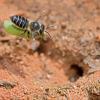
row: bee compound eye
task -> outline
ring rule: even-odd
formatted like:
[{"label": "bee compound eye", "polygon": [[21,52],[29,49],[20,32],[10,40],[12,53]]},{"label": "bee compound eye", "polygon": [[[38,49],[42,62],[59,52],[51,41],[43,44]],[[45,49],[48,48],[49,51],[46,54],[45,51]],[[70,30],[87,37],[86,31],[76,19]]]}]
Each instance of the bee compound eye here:
[{"label": "bee compound eye", "polygon": [[40,29],[39,32],[42,33],[44,32],[45,26],[42,24]]}]

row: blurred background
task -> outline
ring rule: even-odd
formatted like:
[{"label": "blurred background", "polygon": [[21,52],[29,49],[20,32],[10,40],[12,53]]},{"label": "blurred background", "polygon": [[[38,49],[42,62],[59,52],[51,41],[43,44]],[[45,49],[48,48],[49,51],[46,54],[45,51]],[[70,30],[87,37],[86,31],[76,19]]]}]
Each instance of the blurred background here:
[{"label": "blurred background", "polygon": [[[1,82],[0,83],[0,100],[68,100],[86,100],[89,98],[91,99],[89,100],[99,100],[100,94],[96,97],[90,92],[96,93],[100,93],[100,85],[96,85],[97,86],[96,91],[93,92],[90,88],[95,85],[91,85],[91,83],[96,81],[96,84],[99,84],[96,80],[100,79],[100,21],[100,0],[0,0],[0,74],[1,72],[0,78]],[[53,26],[47,30],[53,38],[53,41],[49,39],[44,44],[39,41],[40,45],[36,46],[35,52],[32,49],[31,42],[23,38],[19,38],[15,36],[11,36],[10,34],[6,32],[3,26],[3,22],[10,19],[8,18],[13,15],[20,15],[24,16],[29,19],[33,20],[33,21],[40,17],[39,21],[43,23],[46,27],[50,25]],[[85,90],[89,86],[88,90],[91,95],[86,95],[87,91]],[[10,84],[9,92],[5,87],[9,87]],[[92,73],[93,76],[87,76]],[[14,87],[11,86],[15,83]],[[6,81],[10,83],[6,84]],[[84,99],[80,99],[80,97],[83,98]],[[93,99],[93,95],[95,98]],[[85,83],[87,86],[86,88]]]}]

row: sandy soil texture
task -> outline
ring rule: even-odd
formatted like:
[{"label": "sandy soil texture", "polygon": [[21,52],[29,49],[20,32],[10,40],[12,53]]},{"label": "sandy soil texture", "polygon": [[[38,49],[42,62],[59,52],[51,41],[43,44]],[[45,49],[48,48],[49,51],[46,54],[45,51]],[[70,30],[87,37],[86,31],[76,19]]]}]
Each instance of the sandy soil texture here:
[{"label": "sandy soil texture", "polygon": [[[0,100],[100,100],[100,1],[98,0],[0,0],[0,58]],[[36,41],[32,44],[32,41],[27,40],[23,38],[10,35],[5,30],[2,23],[12,15],[18,15],[22,15],[29,19],[35,20],[40,17],[39,21],[43,22],[47,26],[53,26],[46,30],[51,34],[52,40],[48,38],[48,40],[44,42]],[[35,51],[32,50],[35,49]]]}]

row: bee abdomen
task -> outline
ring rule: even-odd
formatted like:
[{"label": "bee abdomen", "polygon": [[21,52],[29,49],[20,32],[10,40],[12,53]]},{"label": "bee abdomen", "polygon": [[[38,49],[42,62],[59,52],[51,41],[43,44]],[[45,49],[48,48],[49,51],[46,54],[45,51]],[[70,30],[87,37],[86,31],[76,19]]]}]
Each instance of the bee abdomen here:
[{"label": "bee abdomen", "polygon": [[29,27],[28,26],[29,21],[25,18],[23,16],[13,15],[15,16],[11,16],[10,18],[13,23],[19,27],[24,29],[25,28]]}]

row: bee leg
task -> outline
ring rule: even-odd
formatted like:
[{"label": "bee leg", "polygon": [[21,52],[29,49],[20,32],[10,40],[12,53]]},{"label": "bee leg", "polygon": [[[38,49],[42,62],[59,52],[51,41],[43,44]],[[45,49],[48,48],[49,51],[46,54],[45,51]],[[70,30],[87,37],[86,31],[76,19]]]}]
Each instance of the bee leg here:
[{"label": "bee leg", "polygon": [[37,38],[38,35],[36,31],[34,32],[32,32],[32,39]]},{"label": "bee leg", "polygon": [[27,37],[28,39],[32,36],[30,36],[30,31],[26,29],[24,32],[25,34],[27,31]]},{"label": "bee leg", "polygon": [[27,31],[28,30],[24,30],[21,34],[20,32],[20,36],[23,37],[24,35]]},{"label": "bee leg", "polygon": [[28,33],[27,35],[29,39],[30,37],[30,31],[27,30],[27,34]]},{"label": "bee leg", "polygon": [[41,41],[45,41],[45,38],[43,33],[40,34]]},{"label": "bee leg", "polygon": [[25,33],[28,31],[25,29],[24,32]]},{"label": "bee leg", "polygon": [[27,33],[27,36],[25,37],[30,38],[31,36],[30,35],[30,31],[26,29],[27,30],[23,30],[25,31],[21,34],[21,36],[25,36],[25,33]]},{"label": "bee leg", "polygon": [[42,43],[44,39],[43,34],[42,36],[39,32],[38,35],[38,37],[37,37],[40,42]]}]

